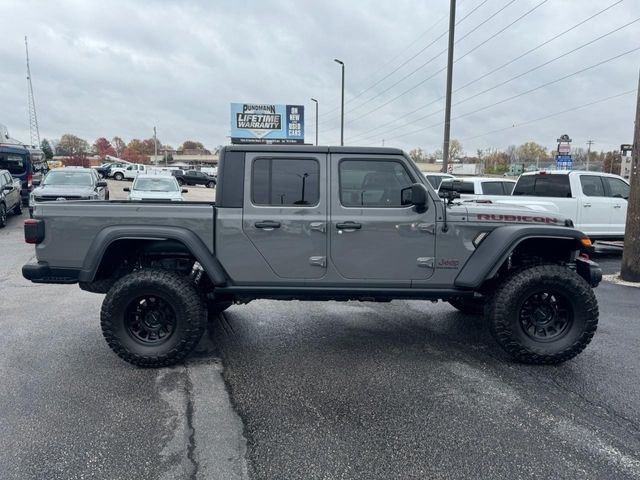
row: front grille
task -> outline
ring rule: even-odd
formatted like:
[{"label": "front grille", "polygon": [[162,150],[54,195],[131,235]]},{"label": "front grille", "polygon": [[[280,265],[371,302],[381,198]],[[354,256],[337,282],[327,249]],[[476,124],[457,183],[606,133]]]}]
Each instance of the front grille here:
[{"label": "front grille", "polygon": [[52,196],[48,195],[46,196],[42,196],[34,198],[36,202],[40,202],[57,201],[58,198],[63,198],[66,200],[77,200],[86,199],[86,197],[78,196],[68,196],[70,195],[62,196]]}]

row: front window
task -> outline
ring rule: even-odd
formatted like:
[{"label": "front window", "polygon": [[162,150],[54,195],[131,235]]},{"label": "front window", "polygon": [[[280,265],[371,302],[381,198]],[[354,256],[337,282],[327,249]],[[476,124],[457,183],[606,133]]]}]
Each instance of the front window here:
[{"label": "front window", "polygon": [[340,163],[339,171],[340,177],[340,199],[343,206],[348,207],[403,207],[401,189],[411,186],[413,182],[405,167],[399,161],[355,160],[345,160]]},{"label": "front window", "polygon": [[49,186],[93,186],[93,178],[91,173],[85,172],[64,171],[64,170],[55,170],[49,173],[45,178],[43,184]]},{"label": "front window", "polygon": [[165,192],[175,192],[179,190],[179,186],[176,180],[172,177],[164,178],[161,177],[157,178],[137,178],[132,187],[133,190],[138,191]]},{"label": "front window", "polygon": [[604,185],[600,176],[588,175],[580,175],[580,180],[582,191],[585,196],[596,197],[600,197],[605,196]]},{"label": "front window", "polygon": [[608,184],[609,190],[609,196],[616,198],[628,199],[630,192],[630,188],[629,184],[618,178],[610,177],[604,177],[604,181]]}]

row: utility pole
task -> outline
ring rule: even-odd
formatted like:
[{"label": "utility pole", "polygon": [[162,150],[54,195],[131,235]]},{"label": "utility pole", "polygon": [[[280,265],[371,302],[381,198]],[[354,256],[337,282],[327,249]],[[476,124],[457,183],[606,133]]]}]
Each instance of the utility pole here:
[{"label": "utility pole", "polygon": [[586,142],[588,146],[587,158],[586,163],[586,170],[589,171],[590,153],[592,144],[595,142],[591,139]]},{"label": "utility pole", "polygon": [[386,146],[385,145],[385,139],[382,139],[382,147]]},{"label": "utility pole", "polygon": [[153,139],[154,137],[154,163],[157,167],[158,163],[157,154],[157,139],[156,128],[154,125],[153,129],[154,133]]},{"label": "utility pole", "polygon": [[450,129],[451,115],[451,102],[452,86],[453,64],[454,48],[455,26],[455,18],[456,0],[450,0],[450,13],[449,26],[448,49],[447,79],[446,90],[445,120],[444,131],[443,160],[442,172],[447,173],[449,157]]},{"label": "utility pole", "polygon": [[310,99],[314,102],[315,102],[315,145],[318,146],[318,132],[319,128],[318,123],[318,115],[319,103],[317,99],[313,98]]},{"label": "utility pole", "polygon": [[31,77],[27,37],[25,36],[26,65],[27,69],[28,104],[29,114],[30,136],[30,143],[33,148],[40,148],[40,137],[33,89]]},{"label": "utility pole", "polygon": [[345,66],[344,62],[338,59],[334,59],[335,62],[341,65],[342,80],[341,87],[341,141],[340,145],[343,146],[344,144],[344,104],[345,82]]},{"label": "utility pole", "polygon": [[621,269],[621,279],[633,282],[640,282],[640,75],[639,75],[633,147],[632,154],[632,162],[629,182],[630,184],[630,192],[628,200],[628,206],[624,240],[624,246]]}]

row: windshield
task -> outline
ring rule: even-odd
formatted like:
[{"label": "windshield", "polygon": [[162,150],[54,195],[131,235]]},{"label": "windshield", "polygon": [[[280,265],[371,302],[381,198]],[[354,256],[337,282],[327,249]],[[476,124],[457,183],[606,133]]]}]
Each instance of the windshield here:
[{"label": "windshield", "polygon": [[133,190],[142,191],[174,192],[179,190],[179,187],[175,179],[172,177],[170,178],[137,178],[133,185]]},{"label": "windshield", "polygon": [[26,173],[27,167],[27,163],[25,157],[21,155],[13,154],[4,154],[0,153],[0,169],[5,169],[9,171],[12,175],[22,175]]},{"label": "windshield", "polygon": [[93,186],[93,178],[91,173],[80,171],[71,171],[57,170],[49,173],[45,178],[44,185],[55,186]]}]

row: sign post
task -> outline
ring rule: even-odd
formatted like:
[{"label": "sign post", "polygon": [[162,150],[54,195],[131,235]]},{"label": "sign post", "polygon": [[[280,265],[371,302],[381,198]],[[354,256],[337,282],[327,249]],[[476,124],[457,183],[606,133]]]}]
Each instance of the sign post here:
[{"label": "sign post", "polygon": [[304,106],[299,105],[231,103],[230,109],[231,117],[231,143],[236,144],[304,144]]},{"label": "sign post", "polygon": [[557,140],[558,144],[556,156],[556,168],[559,170],[571,170],[573,167],[573,159],[570,154],[571,150],[571,144],[572,140],[567,134],[563,134]]}]

